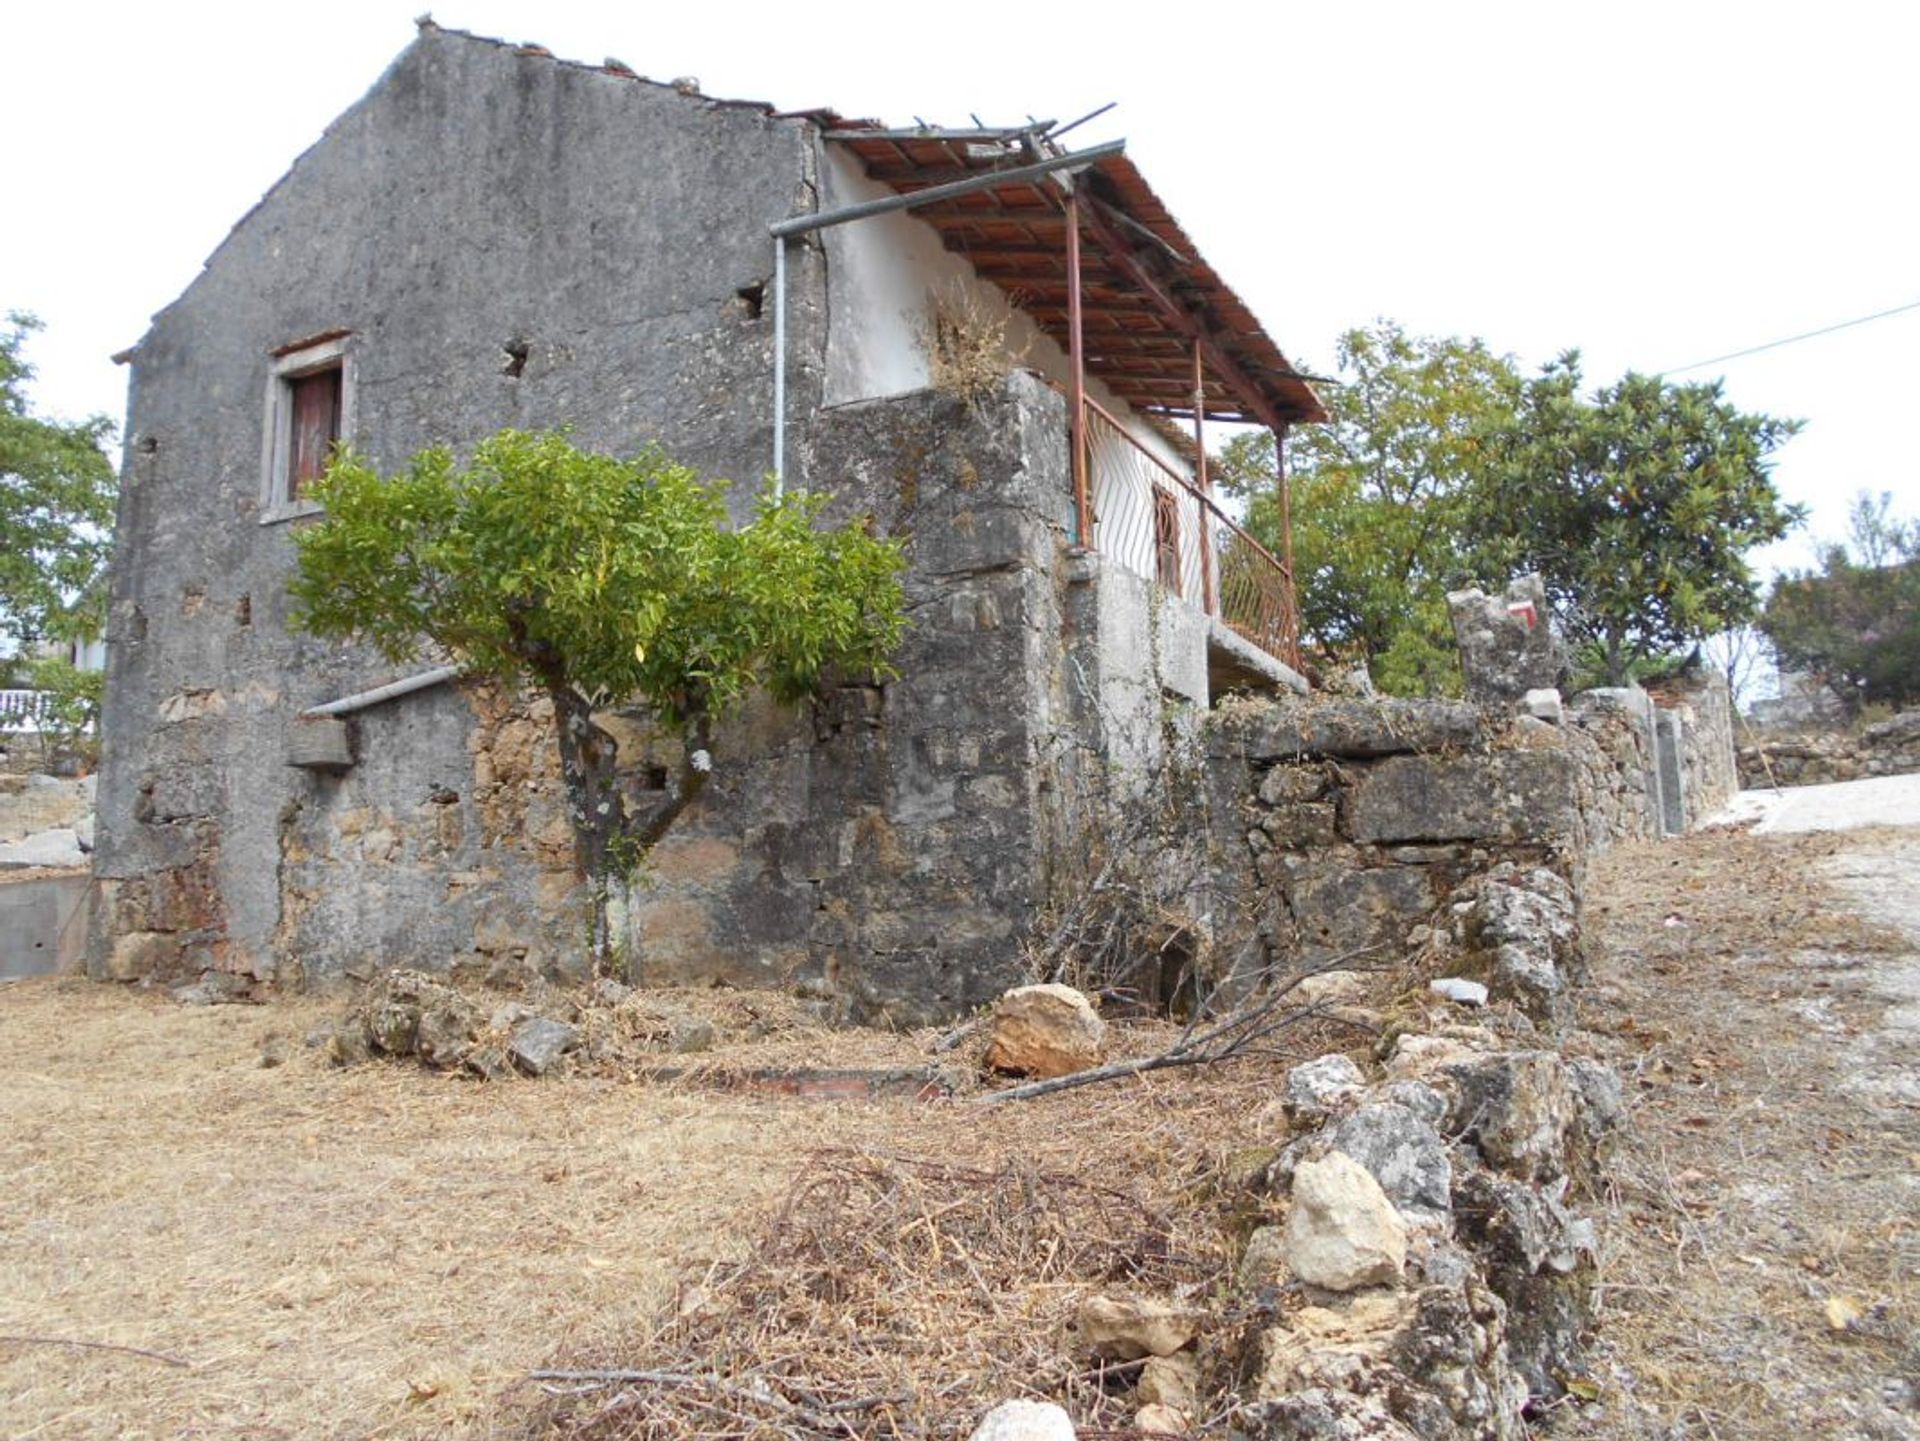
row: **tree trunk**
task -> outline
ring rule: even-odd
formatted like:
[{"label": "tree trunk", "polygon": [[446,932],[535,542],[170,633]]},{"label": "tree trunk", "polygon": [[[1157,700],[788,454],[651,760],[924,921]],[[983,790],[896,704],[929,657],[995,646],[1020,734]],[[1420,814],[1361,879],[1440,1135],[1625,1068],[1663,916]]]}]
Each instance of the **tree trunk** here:
[{"label": "tree trunk", "polygon": [[1605,648],[1607,684],[1611,687],[1624,687],[1627,683],[1627,664],[1622,633],[1616,630],[1609,630],[1606,636]]},{"label": "tree trunk", "polygon": [[577,875],[591,888],[591,953],[596,970],[603,970],[612,957],[607,920],[608,885],[620,867],[619,842],[628,830],[628,818],[617,780],[618,743],[592,719],[592,706],[569,685],[549,679],[546,688],[555,710],[555,724],[574,840]]},{"label": "tree trunk", "polygon": [[709,718],[697,711],[683,727],[683,756],[678,772],[662,801],[641,817],[630,816],[619,778],[617,740],[593,720],[591,704],[568,684],[549,680],[545,687],[554,704],[561,763],[574,835],[577,872],[591,890],[591,953],[596,971],[607,972],[613,959],[613,941],[607,920],[611,886],[626,879],[704,789],[711,769]]}]

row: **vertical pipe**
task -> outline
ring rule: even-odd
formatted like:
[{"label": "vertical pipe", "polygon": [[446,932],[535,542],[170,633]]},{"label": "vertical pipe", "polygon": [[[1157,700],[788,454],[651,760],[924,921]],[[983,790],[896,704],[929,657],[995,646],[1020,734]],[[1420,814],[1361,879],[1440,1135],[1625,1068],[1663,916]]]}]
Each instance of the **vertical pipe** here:
[{"label": "vertical pipe", "polygon": [[1283,425],[1274,429],[1275,453],[1275,477],[1281,536],[1281,557],[1284,569],[1284,643],[1288,652],[1287,661],[1296,668],[1300,665],[1297,597],[1294,578],[1294,562],[1291,520],[1290,482],[1287,472],[1285,451],[1287,427]]},{"label": "vertical pipe", "polygon": [[1075,510],[1075,543],[1090,548],[1093,544],[1091,511],[1088,481],[1079,215],[1076,189],[1068,192],[1065,200],[1069,303],[1070,431],[1072,475]]},{"label": "vertical pipe", "polygon": [[777,235],[774,239],[774,310],[773,441],[773,482],[775,499],[784,494],[784,450],[786,355],[786,239]]},{"label": "vertical pipe", "polygon": [[[1200,344],[1196,339],[1193,346],[1193,396],[1196,484],[1203,497],[1211,494],[1204,424],[1205,397],[1203,360]],[[1208,506],[1203,502],[1196,505],[1199,534],[1199,553],[1202,576],[1204,611],[1210,616],[1218,614],[1212,553],[1212,518]]]}]

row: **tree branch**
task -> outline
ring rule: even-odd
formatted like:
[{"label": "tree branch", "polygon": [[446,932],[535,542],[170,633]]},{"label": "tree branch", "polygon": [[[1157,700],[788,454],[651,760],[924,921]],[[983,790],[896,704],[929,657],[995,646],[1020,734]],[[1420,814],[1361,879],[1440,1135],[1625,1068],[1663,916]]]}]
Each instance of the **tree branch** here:
[{"label": "tree branch", "polygon": [[[1032,1099],[1076,1088],[1177,1067],[1216,1064],[1249,1054],[1250,1048],[1276,1032],[1306,1020],[1330,1015],[1330,1009],[1324,1002],[1288,1009],[1282,1003],[1309,977],[1332,970],[1351,969],[1349,962],[1381,948],[1374,944],[1347,952],[1293,975],[1271,993],[1232,1012],[1213,1027],[1196,1032],[1197,1021],[1191,1021],[1171,1046],[1156,1055],[1116,1062],[1048,1080],[1033,1082],[978,1097],[978,1104],[993,1105]],[[1204,1015],[1219,987],[1195,1013]]]}]

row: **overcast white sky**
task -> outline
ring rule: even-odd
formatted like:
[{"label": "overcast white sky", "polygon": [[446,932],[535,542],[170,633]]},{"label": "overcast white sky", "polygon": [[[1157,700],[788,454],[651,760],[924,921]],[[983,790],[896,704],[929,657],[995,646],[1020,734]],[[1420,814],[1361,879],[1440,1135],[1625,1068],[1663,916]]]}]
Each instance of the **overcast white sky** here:
[{"label": "overcast white sky", "polygon": [[[440,24],[545,45],[567,59],[618,57],[655,79],[696,75],[707,93],[907,121],[1069,119],[1114,99],[1118,110],[1075,133],[1078,142],[1126,135],[1130,153],[1197,242],[1299,365],[1327,367],[1339,331],[1387,315],[1420,332],[1473,334],[1533,365],[1570,346],[1584,351],[1590,381],[1671,367],[1920,300],[1920,6],[1906,3],[1748,4],[1233,4],[956,7],[892,3],[674,5],[437,0]],[[31,350],[43,414],[123,413],[125,374],[107,361],[188,283],[227,230],[410,40],[421,0],[334,0],[323,7],[180,3],[13,5],[1,23],[8,136],[0,236],[0,307],[36,310],[49,326]],[[1853,491],[1893,489],[1906,513],[1920,512],[1912,417],[1920,373],[1920,309],[1722,366],[1735,404],[1808,421],[1777,463],[1783,492],[1813,507],[1812,535],[1838,535]],[[1805,559],[1804,541],[1768,558]]]}]

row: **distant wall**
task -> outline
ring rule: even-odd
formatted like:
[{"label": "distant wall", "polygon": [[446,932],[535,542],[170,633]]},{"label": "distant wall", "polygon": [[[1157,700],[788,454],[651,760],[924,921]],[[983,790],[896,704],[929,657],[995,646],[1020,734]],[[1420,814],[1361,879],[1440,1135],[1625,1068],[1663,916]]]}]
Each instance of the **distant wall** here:
[{"label": "distant wall", "polygon": [[1738,779],[1743,789],[1832,783],[1889,775],[1920,772],[1920,710],[1906,712],[1855,733],[1824,730],[1796,733],[1769,733],[1748,741],[1738,749]]}]

